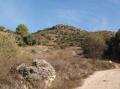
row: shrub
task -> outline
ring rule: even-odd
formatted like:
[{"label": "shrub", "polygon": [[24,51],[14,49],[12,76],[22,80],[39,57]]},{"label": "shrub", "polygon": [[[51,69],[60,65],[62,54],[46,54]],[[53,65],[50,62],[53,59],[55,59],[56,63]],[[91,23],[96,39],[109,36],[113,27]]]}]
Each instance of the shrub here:
[{"label": "shrub", "polygon": [[107,51],[107,53],[108,55],[116,58],[120,58],[120,28],[117,33],[116,33],[114,37],[112,37],[109,43],[108,42],[109,47]]},{"label": "shrub", "polygon": [[10,34],[9,33],[1,32],[0,33],[0,69],[1,73],[0,74],[0,78],[4,78],[2,77],[5,76],[7,73],[9,69],[12,65],[12,64],[16,62],[14,61],[17,61],[18,55],[18,50],[19,50],[16,44],[15,38]]},{"label": "shrub", "polygon": [[1,58],[3,55],[6,59],[17,56],[16,54],[17,50],[16,40],[15,39],[11,34],[5,33],[0,33],[0,54]]},{"label": "shrub", "polygon": [[36,45],[40,44],[38,40],[32,37],[32,35],[28,35],[27,37],[23,37],[23,42],[27,45],[31,45],[29,46]]},{"label": "shrub", "polygon": [[90,34],[86,37],[86,41],[85,39],[83,46],[82,44],[82,47],[84,51],[84,53],[86,57],[97,58],[101,58],[103,56],[104,52],[107,48],[107,46],[104,40],[101,36],[94,34]]},{"label": "shrub", "polygon": [[18,39],[20,40],[17,40],[17,44],[20,46],[26,46],[26,44],[22,39]]}]

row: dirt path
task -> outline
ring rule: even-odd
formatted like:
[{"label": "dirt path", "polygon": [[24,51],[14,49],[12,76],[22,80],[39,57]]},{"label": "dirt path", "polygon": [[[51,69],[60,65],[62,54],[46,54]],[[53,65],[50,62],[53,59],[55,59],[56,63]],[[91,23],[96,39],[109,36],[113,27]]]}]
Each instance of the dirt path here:
[{"label": "dirt path", "polygon": [[82,87],[75,88],[78,89],[120,89],[120,69],[114,69],[112,70],[100,71],[95,73],[86,79],[85,80]]}]

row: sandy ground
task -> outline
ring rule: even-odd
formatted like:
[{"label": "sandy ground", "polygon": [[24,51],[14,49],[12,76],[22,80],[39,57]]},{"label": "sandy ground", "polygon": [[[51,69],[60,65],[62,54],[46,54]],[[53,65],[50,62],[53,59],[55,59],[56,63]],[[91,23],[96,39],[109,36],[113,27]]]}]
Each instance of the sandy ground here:
[{"label": "sandy ground", "polygon": [[112,69],[114,70],[109,70],[96,72],[92,75],[86,79],[85,80],[82,87],[75,88],[77,89],[120,89],[120,69]]}]

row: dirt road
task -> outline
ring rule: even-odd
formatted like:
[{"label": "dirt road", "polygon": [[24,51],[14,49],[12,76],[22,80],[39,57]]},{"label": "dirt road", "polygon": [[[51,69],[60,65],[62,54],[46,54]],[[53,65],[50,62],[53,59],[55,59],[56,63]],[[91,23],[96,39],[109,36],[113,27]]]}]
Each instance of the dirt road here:
[{"label": "dirt road", "polygon": [[82,87],[75,88],[78,89],[120,89],[120,69],[114,69],[112,70],[100,71],[95,73],[86,79],[85,80]]}]

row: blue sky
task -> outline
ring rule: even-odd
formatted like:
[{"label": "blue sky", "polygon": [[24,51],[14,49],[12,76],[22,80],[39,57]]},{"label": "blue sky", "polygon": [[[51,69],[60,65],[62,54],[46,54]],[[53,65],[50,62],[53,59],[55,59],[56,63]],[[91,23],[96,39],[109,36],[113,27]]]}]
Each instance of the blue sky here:
[{"label": "blue sky", "polygon": [[108,30],[117,31],[118,28],[120,28],[120,0],[0,0],[0,25],[4,26],[10,29],[15,30],[16,26],[19,24],[23,24],[27,25],[30,31],[33,32],[37,31],[38,30],[58,24],[66,24],[75,26],[89,31],[104,30]]}]

